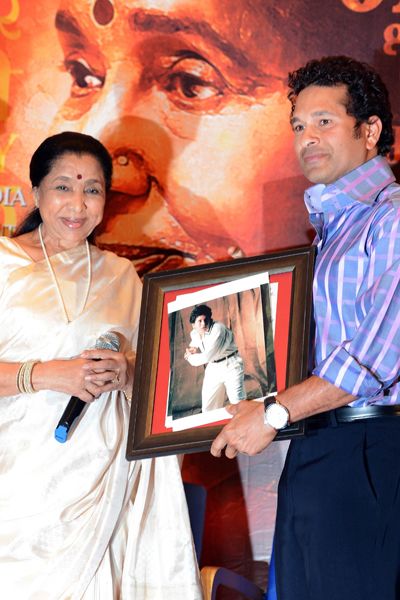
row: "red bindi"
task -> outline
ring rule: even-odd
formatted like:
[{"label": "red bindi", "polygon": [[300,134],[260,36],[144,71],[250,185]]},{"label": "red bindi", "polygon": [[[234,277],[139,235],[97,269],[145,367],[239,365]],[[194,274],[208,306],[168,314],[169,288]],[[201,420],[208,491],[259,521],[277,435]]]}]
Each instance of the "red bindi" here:
[{"label": "red bindi", "polygon": [[96,0],[93,9],[93,16],[95,20],[99,25],[104,26],[108,24],[113,20],[115,12],[114,6],[110,0]]},{"label": "red bindi", "polygon": [[82,179],[82,175],[81,174],[77,174],[77,179]]}]

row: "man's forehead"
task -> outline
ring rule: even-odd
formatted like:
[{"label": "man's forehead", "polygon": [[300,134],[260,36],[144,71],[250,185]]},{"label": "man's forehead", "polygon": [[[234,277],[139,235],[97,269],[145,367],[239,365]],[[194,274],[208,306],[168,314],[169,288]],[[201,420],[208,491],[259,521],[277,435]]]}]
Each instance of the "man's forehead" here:
[{"label": "man's forehead", "polygon": [[314,84],[306,87],[294,98],[294,108],[293,113],[298,112],[299,108],[311,108],[316,115],[321,114],[330,110],[330,107],[336,106],[345,109],[347,104],[348,96],[347,86],[342,84],[329,86],[323,85],[318,85]]}]

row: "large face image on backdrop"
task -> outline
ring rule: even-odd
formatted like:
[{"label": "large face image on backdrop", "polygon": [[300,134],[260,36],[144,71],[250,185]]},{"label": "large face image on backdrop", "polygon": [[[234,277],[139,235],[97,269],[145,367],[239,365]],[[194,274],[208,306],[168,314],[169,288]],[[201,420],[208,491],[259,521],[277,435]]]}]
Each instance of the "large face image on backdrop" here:
[{"label": "large face image on backdrop", "polygon": [[52,124],[53,131],[68,128],[78,129],[100,137],[114,157],[115,173],[112,198],[103,229],[97,239],[99,244],[134,259],[140,272],[257,253],[281,245],[281,230],[272,217],[277,201],[285,213],[294,244],[307,241],[301,202],[293,203],[296,186],[296,168],[286,150],[290,142],[285,81],[288,64],[284,57],[285,46],[273,43],[275,10],[269,2],[239,0],[235,3],[218,0],[157,2],[137,1],[120,2],[73,0],[60,3],[55,22],[64,57],[64,66],[72,79],[70,93]]},{"label": "large face image on backdrop", "polygon": [[[289,120],[290,106],[286,97],[287,73],[311,57],[329,53],[347,53],[375,63],[390,85],[400,61],[392,20],[396,18],[396,3],[335,1],[328,3],[298,1],[283,8],[271,0],[205,0],[199,3],[194,0],[42,0],[40,5],[27,5],[15,0],[16,11],[5,14],[2,34],[7,46],[0,90],[6,104],[0,118],[4,126],[3,160],[7,169],[0,174],[7,185],[23,182],[29,204],[25,158],[44,135],[70,129],[98,136],[113,155],[115,174],[112,194],[97,241],[101,246],[133,259],[139,273],[262,253],[268,250],[309,243],[311,236],[302,200],[305,183],[294,158]],[[0,217],[6,224],[9,210],[2,202]],[[352,36],[337,36],[338,28],[351,30]],[[16,202],[16,209],[20,218],[25,209]]]}]

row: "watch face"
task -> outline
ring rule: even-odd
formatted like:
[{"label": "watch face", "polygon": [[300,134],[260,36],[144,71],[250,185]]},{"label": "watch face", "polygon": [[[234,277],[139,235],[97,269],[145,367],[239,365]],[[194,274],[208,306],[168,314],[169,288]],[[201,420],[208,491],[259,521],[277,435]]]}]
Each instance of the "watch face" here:
[{"label": "watch face", "polygon": [[288,412],[283,406],[276,403],[272,403],[266,408],[265,413],[264,422],[269,425],[278,430],[284,428],[288,423]]}]

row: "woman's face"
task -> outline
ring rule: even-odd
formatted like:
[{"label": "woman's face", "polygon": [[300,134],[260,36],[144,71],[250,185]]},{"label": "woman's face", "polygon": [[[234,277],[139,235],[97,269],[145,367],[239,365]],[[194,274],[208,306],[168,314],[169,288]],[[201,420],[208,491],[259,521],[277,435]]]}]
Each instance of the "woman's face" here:
[{"label": "woman's face", "polygon": [[80,155],[68,153],[63,155],[56,160],[47,176],[43,178],[39,186],[33,190],[43,222],[43,233],[47,245],[54,249],[74,247],[82,243],[102,220],[106,196],[105,181],[102,168],[97,159],[87,154]]}]

